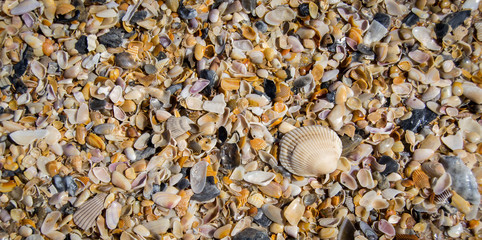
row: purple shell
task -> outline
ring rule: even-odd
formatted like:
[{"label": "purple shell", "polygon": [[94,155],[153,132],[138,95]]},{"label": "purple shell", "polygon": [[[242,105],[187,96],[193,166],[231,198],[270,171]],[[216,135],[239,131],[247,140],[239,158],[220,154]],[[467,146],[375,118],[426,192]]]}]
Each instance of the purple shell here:
[{"label": "purple shell", "polygon": [[378,226],[377,226],[379,231],[387,235],[388,236],[395,236],[395,229],[389,222],[384,219],[383,219],[378,222]]},{"label": "purple shell", "polygon": [[394,128],[394,124],[392,123],[386,123],[388,124],[384,127],[386,128],[376,128],[368,126],[365,129],[372,133],[389,134]]},{"label": "purple shell", "polygon": [[194,83],[190,89],[190,93],[192,94],[196,94],[203,90],[204,88],[210,84],[210,80],[200,79],[198,81],[194,82]]},{"label": "purple shell", "polygon": [[91,149],[90,152],[92,156],[90,160],[95,163],[97,163],[103,160],[104,158],[104,156],[102,155],[100,150],[98,149]]},{"label": "purple shell", "polygon": [[33,26],[34,22],[34,20],[30,14],[26,13],[25,14],[21,14],[23,15],[21,16],[26,26],[30,28]]}]

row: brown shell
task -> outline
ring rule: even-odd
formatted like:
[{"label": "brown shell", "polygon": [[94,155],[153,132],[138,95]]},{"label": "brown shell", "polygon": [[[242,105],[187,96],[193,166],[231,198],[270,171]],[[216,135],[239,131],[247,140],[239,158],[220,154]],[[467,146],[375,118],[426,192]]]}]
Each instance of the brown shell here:
[{"label": "brown shell", "polygon": [[398,240],[419,240],[419,239],[416,235],[406,234],[396,234],[395,239]]},{"label": "brown shell", "polygon": [[75,224],[84,230],[86,230],[94,226],[97,217],[101,214],[104,207],[104,201],[107,195],[104,193],[100,193],[80,206],[74,214],[73,219]]},{"label": "brown shell", "polygon": [[419,189],[426,188],[430,188],[430,184],[428,175],[424,172],[421,170],[415,170],[412,174],[412,178],[416,187],[421,188]]},{"label": "brown shell", "polygon": [[318,176],[331,173],[337,168],[338,159],[340,158],[342,150],[342,143],[335,131],[322,126],[306,126],[304,127],[296,128],[284,135],[280,143],[280,162],[287,170],[294,174],[301,176]]}]

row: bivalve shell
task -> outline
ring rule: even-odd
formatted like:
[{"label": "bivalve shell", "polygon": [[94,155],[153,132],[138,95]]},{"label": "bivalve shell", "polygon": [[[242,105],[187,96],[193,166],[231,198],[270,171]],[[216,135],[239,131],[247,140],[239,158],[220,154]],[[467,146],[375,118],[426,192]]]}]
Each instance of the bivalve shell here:
[{"label": "bivalve shell", "polygon": [[294,129],[286,134],[282,139],[280,145],[280,161],[285,168],[292,173],[301,176],[318,176],[330,173],[335,170],[342,151],[342,142],[335,132],[325,127],[319,126],[307,126]]}]

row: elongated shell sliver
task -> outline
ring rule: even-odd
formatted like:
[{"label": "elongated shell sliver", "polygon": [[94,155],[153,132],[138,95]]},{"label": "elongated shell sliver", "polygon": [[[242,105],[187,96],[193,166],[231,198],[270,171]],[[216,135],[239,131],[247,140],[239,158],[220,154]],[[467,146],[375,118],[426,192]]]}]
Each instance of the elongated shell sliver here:
[{"label": "elongated shell sliver", "polygon": [[337,168],[338,159],[340,158],[342,150],[342,143],[336,132],[323,126],[306,126],[290,130],[282,139],[280,143],[280,161],[284,168],[285,168],[292,173],[301,176],[318,176],[331,173]]}]

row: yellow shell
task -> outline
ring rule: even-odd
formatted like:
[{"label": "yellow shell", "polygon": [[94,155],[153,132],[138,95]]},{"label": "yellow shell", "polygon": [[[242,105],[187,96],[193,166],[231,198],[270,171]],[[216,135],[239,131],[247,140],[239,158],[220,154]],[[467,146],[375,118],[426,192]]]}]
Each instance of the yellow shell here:
[{"label": "yellow shell", "polygon": [[281,141],[280,146],[280,162],[287,170],[294,174],[301,176],[318,176],[331,173],[335,170],[342,151],[342,143],[335,131],[322,126],[307,126],[294,129],[286,134]]}]

